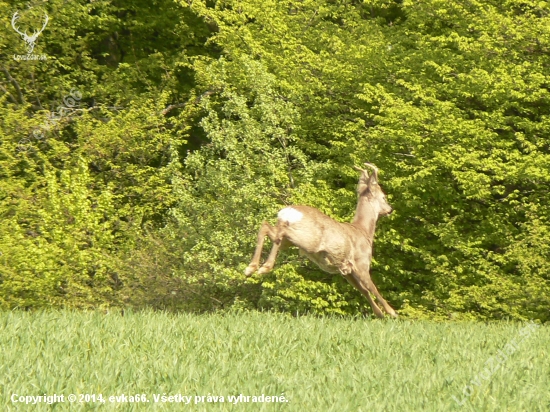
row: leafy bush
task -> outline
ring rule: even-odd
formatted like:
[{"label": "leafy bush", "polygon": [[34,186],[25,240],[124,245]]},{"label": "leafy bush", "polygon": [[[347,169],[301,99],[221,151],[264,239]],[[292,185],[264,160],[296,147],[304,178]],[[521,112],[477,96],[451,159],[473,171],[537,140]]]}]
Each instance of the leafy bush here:
[{"label": "leafy bush", "polygon": [[[381,168],[381,181],[396,212],[378,223],[372,277],[384,296],[405,316],[438,318],[527,319],[548,320],[550,299],[549,194],[550,172],[548,68],[548,6],[543,2],[422,2],[377,0],[368,2],[246,2],[163,1],[155,7],[143,0],[125,6],[102,1],[64,5],[58,0],[48,3],[48,13],[57,15],[39,39],[36,50],[49,56],[48,61],[13,61],[13,48],[22,43],[10,26],[0,27],[1,100],[0,193],[0,301],[3,307],[75,306],[150,306],[195,311],[240,308],[268,308],[282,311],[349,314],[365,309],[365,300],[340,278],[326,275],[293,252],[283,252],[272,274],[245,279],[242,273],[254,249],[258,227],[263,219],[272,219],[281,206],[297,203],[313,205],[338,220],[349,221],[354,212],[357,175],[351,166],[370,160]],[[69,90],[78,90],[83,98],[49,129],[47,107],[57,107]],[[41,13],[31,8],[27,22]],[[0,2],[0,9],[9,14],[7,2]]]}]

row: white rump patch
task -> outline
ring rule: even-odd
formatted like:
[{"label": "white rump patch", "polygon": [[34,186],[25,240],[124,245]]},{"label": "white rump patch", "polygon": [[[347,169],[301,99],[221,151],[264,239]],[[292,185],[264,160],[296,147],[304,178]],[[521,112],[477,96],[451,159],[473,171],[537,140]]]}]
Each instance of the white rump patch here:
[{"label": "white rump patch", "polygon": [[290,223],[290,224],[298,222],[302,219],[303,215],[301,212],[291,207],[287,207],[279,211],[278,216],[279,220]]}]

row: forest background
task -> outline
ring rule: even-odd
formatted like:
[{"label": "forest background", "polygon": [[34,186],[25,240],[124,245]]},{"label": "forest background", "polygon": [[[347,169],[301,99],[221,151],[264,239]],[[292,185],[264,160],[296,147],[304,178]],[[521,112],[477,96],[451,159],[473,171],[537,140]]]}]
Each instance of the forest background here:
[{"label": "forest background", "polygon": [[[372,277],[386,299],[405,317],[441,319],[550,319],[550,3],[530,0],[431,0],[155,1],[0,1],[0,307],[6,309],[148,307],[176,311],[260,309],[299,313],[355,315],[369,312],[365,299],[339,276],[327,275],[293,251],[283,252],[273,273],[248,279],[242,274],[253,252],[258,225],[286,204],[308,204],[341,221],[350,221],[355,208],[357,175],[352,166],[368,161],[379,166],[381,184],[396,212],[378,222]],[[28,46],[13,26],[30,35],[44,25],[45,13],[49,18],[28,60]]]}]

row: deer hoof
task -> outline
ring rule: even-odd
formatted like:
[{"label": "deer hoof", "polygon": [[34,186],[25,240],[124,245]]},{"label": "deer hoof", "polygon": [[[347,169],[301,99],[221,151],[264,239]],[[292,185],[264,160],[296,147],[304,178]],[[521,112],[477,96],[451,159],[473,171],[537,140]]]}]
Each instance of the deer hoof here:
[{"label": "deer hoof", "polygon": [[256,265],[250,264],[245,270],[245,274],[247,277],[253,274],[256,270],[258,266]]},{"label": "deer hoof", "polygon": [[264,265],[258,270],[258,274],[263,274],[267,273],[271,271],[272,267],[269,267]]},{"label": "deer hoof", "polygon": [[393,310],[392,311],[388,313],[392,318],[396,319],[398,318],[398,314]]}]

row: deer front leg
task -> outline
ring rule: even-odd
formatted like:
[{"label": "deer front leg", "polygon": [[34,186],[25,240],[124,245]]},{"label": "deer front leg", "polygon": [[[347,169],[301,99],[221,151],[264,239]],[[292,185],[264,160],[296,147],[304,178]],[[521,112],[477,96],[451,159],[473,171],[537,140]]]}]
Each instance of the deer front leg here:
[{"label": "deer front leg", "polygon": [[370,286],[369,290],[374,294],[377,299],[382,305],[384,309],[391,317],[395,318],[399,317],[395,311],[387,302],[381,295],[372,281],[371,279],[370,281]]},{"label": "deer front leg", "polygon": [[375,315],[379,318],[384,318],[384,314],[372,298],[368,289],[365,285],[363,285],[353,274],[345,276],[346,280],[366,297]]},{"label": "deer front leg", "polygon": [[[369,295],[369,292],[373,294],[384,309],[387,314],[394,318],[397,318],[397,315],[395,311],[386,301],[381,295],[376,287],[373,282],[370,275],[370,260],[365,259],[361,259],[355,262],[355,267],[351,277],[355,278],[356,283],[361,287],[359,288],[365,296]],[[366,292],[362,291],[366,289]]]},{"label": "deer front leg", "polygon": [[249,276],[255,272],[258,268],[264,241],[267,234],[272,240],[275,239],[276,231],[275,233],[275,228],[270,225],[267,221],[264,221],[261,226],[258,234],[257,245],[252,259],[245,271],[245,275]]}]

